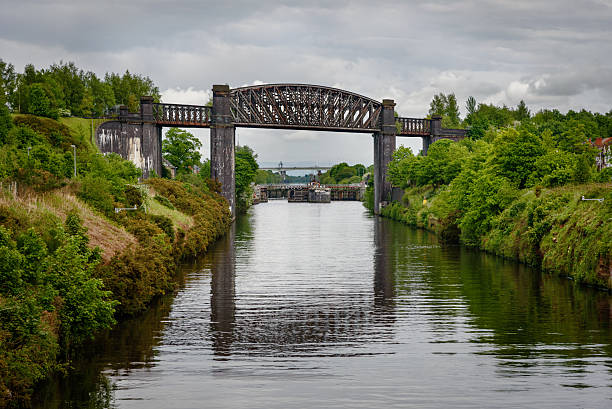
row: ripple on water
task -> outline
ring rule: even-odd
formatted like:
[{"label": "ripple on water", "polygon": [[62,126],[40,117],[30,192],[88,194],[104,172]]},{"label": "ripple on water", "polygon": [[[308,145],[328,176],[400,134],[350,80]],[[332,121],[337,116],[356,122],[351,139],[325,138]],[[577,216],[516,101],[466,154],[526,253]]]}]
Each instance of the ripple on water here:
[{"label": "ripple on water", "polygon": [[609,407],[612,391],[611,300],[608,295],[576,287],[553,277],[544,277],[528,268],[474,251],[440,245],[433,236],[390,221],[368,216],[359,202],[335,202],[325,205],[293,204],[277,201],[255,206],[246,217],[237,220],[234,231],[212,249],[199,266],[188,273],[184,285],[171,302],[130,326],[130,342],[119,329],[97,356],[97,364],[114,386],[111,403],[120,408],[213,407],[285,408],[290,407],[364,408],[381,407]]}]

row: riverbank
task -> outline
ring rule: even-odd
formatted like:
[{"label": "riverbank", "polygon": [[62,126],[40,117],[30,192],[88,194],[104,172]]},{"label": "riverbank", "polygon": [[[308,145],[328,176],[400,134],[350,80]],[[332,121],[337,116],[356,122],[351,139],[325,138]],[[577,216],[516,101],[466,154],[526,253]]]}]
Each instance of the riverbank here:
[{"label": "riverbank", "polygon": [[465,224],[461,210],[454,206],[448,187],[435,188],[430,185],[406,189],[401,203],[395,202],[381,209],[381,215],[413,226],[434,232],[447,242],[462,243],[501,256],[541,268],[548,272],[570,277],[578,282],[612,290],[612,196],[612,183],[591,183],[548,188],[536,188],[520,190],[504,201],[482,203],[483,206],[495,206],[498,210],[492,215],[477,209],[471,217],[480,221],[477,230]]},{"label": "riverbank", "polygon": [[116,155],[99,155],[83,133],[51,119],[25,115],[14,116],[0,135],[0,321],[0,407],[19,407],[26,404],[36,384],[53,373],[69,370],[71,360],[81,344],[99,331],[112,327],[116,322],[144,311],[155,298],[174,290],[174,278],[179,262],[203,254],[210,244],[226,232],[232,222],[227,203],[204,178],[183,181],[154,178],[138,184],[140,169]]},{"label": "riverbank", "polygon": [[14,195],[5,191],[0,197],[0,214],[2,239],[0,245],[0,261],[3,267],[2,294],[0,298],[0,314],[2,318],[0,337],[0,407],[15,405],[27,401],[36,383],[57,371],[67,370],[74,349],[97,331],[108,327],[126,317],[137,315],[146,309],[154,299],[174,290],[174,277],[179,261],[203,254],[210,244],[226,232],[232,220],[222,199],[215,194],[203,195],[188,191],[180,182],[158,179],[147,181],[152,199],[147,214],[143,211],[120,215],[119,219],[111,220],[79,199],[72,185],[42,194],[30,190]]}]

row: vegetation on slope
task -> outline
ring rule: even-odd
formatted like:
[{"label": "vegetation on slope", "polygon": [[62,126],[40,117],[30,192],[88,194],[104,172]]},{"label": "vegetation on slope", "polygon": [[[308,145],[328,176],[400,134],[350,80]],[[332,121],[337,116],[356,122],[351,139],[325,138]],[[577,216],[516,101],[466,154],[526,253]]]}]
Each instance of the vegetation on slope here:
[{"label": "vegetation on slope", "polygon": [[[612,115],[591,114],[587,112],[561,114],[544,111],[507,127],[488,127],[482,139],[469,138],[459,143],[442,140],[431,145],[427,156],[415,156],[409,149],[401,148],[396,151],[387,171],[393,185],[407,189],[401,203],[395,203],[383,209],[382,214],[412,225],[436,230],[443,238],[543,267],[548,270],[571,276],[582,282],[612,288],[612,224],[610,219],[612,199],[612,167],[598,169],[595,159],[599,152],[590,143],[590,136],[610,135],[612,131]],[[581,200],[587,198],[605,198],[604,202]],[[485,120],[474,111],[472,121]],[[489,116],[495,107],[481,107]],[[367,196],[372,207],[372,193]],[[497,109],[505,113],[506,107]]]},{"label": "vegetation on slope", "polygon": [[[231,220],[226,201],[216,193],[213,182],[187,175],[180,181],[152,179],[145,185],[137,183],[141,170],[116,155],[100,155],[89,141],[76,130],[52,119],[20,114],[12,120],[5,105],[0,106],[0,406],[24,404],[36,382],[65,367],[78,345],[101,329],[111,327],[117,318],[139,313],[157,296],[174,289],[173,278],[179,260],[201,254],[214,240],[225,232]],[[114,208],[136,208],[117,213]],[[76,177],[73,156],[76,151]]]}]

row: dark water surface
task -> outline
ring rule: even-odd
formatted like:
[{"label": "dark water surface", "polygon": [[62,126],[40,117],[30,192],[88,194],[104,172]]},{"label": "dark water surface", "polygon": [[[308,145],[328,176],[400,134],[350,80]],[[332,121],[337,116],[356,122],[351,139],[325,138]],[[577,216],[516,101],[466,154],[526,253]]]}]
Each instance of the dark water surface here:
[{"label": "dark water surface", "polygon": [[59,408],[315,408],[465,407],[612,408],[612,298],[606,293],[576,286],[570,281],[537,272],[515,263],[458,247],[441,247],[434,236],[391,221],[368,216],[360,203],[303,204],[276,201],[254,207],[199,264],[187,268],[178,295],[162,299],[148,314],[128,322],[93,343],[86,359],[75,362],[78,371],[70,377],[49,383],[40,394],[40,407]]}]

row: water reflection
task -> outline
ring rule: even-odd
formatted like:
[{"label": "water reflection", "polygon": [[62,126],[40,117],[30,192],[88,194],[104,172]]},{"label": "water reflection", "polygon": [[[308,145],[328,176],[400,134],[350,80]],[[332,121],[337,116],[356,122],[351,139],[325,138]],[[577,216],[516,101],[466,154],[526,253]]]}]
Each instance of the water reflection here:
[{"label": "water reflection", "polygon": [[211,262],[211,295],[210,300],[211,306],[210,323],[213,340],[213,347],[215,355],[222,356],[230,355],[231,347],[234,337],[234,331],[236,307],[235,300],[235,249],[236,225],[234,224],[226,235],[215,247],[212,251]]},{"label": "water reflection", "polygon": [[232,230],[196,265],[188,266],[186,278],[176,296],[164,298],[148,313],[98,338],[82,355],[74,375],[48,383],[39,396],[38,407],[200,407],[202,401],[211,407],[369,407],[386,406],[453,407],[457,406],[540,407],[606,407],[612,397],[611,296],[495,257],[458,247],[442,247],[433,235],[384,219],[368,217],[358,205],[349,202],[324,205],[273,203],[256,207],[250,216],[238,220]]},{"label": "water reflection", "polygon": [[[307,293],[293,293],[289,288],[283,288],[283,294],[274,294],[279,285],[299,288],[302,284],[299,273],[304,272],[315,275],[321,272],[312,271],[313,266],[296,261],[292,267],[297,278],[295,282],[283,282],[277,278],[284,272],[269,271],[253,262],[253,249],[249,241],[257,227],[252,224],[250,218],[241,218],[227,236],[213,249],[211,257],[211,320],[210,324],[213,348],[216,356],[227,357],[244,354],[266,356],[355,356],[365,352],[349,348],[361,348],[361,342],[382,342],[391,340],[393,336],[393,273],[391,267],[388,248],[385,244],[389,224],[376,219],[366,221],[374,230],[374,242],[372,247],[362,245],[362,249],[373,253],[373,288],[367,292],[351,288],[354,283],[344,281],[336,291],[330,288],[319,291],[307,288]],[[237,254],[240,259],[239,266],[243,273],[241,279],[247,290],[236,295],[236,264]],[[345,274],[355,273],[341,266],[333,266],[334,272],[340,270]],[[250,280],[260,283],[253,291],[248,290]],[[368,351],[367,355],[381,352]]]},{"label": "water reflection", "polygon": [[392,248],[390,245],[388,238],[390,234],[390,225],[387,220],[380,218],[375,218],[373,223],[374,227],[374,285],[375,303],[377,307],[388,307],[392,306],[394,293],[394,288],[395,284],[393,271],[391,267],[392,260],[391,253]]}]

